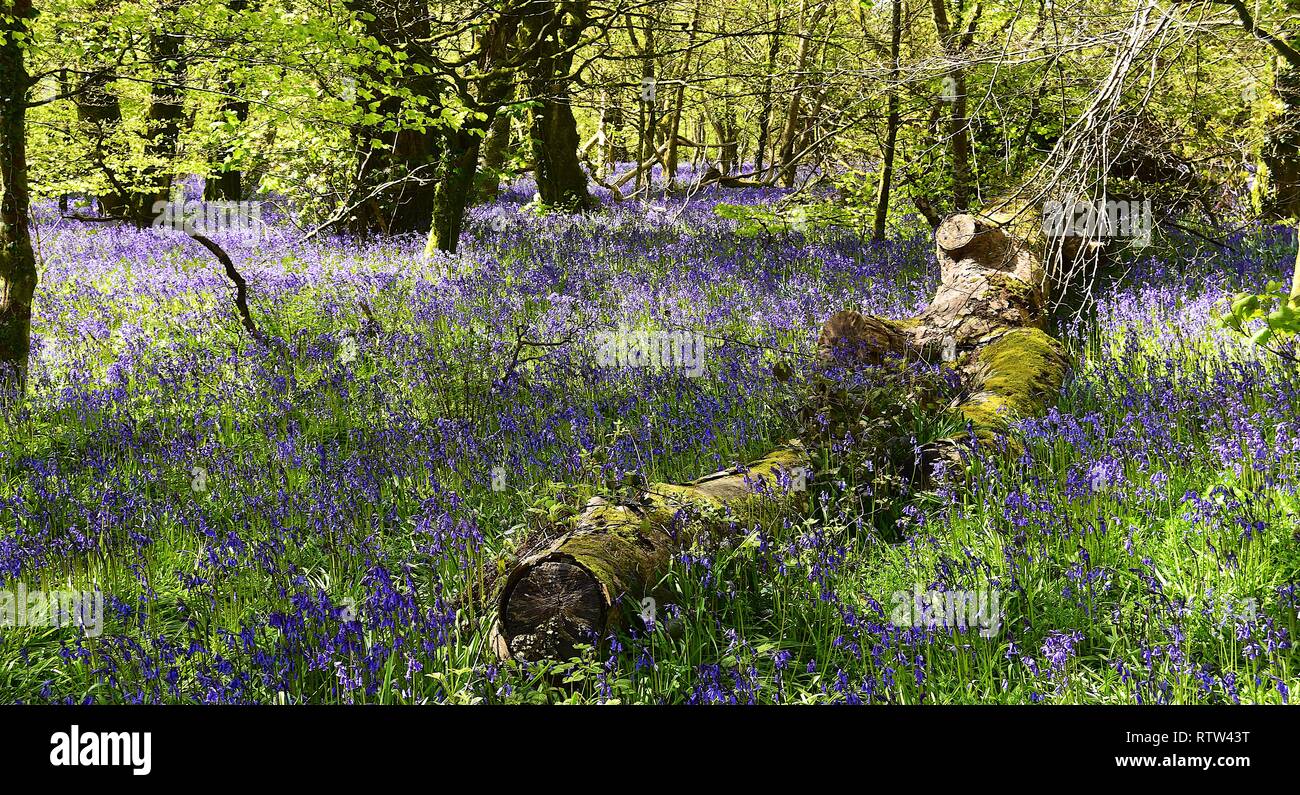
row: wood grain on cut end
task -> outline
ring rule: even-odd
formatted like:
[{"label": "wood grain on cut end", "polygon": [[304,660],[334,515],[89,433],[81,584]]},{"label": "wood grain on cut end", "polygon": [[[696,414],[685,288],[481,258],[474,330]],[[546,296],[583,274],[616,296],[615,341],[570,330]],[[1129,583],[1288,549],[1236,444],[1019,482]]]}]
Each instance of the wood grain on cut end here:
[{"label": "wood grain on cut end", "polygon": [[575,646],[580,643],[593,643],[604,627],[606,607],[599,582],[579,565],[550,559],[532,567],[517,581],[504,600],[503,629],[511,653],[526,659],[567,659],[575,654]]},{"label": "wood grain on cut end", "polygon": [[957,251],[965,247],[974,239],[977,232],[977,226],[975,218],[968,214],[957,214],[944,219],[935,233],[936,241],[940,247],[949,252]]}]

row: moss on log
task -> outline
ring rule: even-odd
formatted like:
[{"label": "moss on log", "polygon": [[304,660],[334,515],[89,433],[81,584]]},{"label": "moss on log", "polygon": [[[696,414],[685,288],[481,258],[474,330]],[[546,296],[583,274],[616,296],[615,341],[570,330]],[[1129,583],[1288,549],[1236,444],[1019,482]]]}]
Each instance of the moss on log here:
[{"label": "moss on log", "polygon": [[978,352],[971,366],[972,395],[956,407],[956,411],[973,425],[976,435],[982,438],[1004,429],[1008,421],[1037,414],[1060,390],[1070,363],[1061,344],[1041,329],[1026,327],[1010,330],[987,344]]},{"label": "moss on log", "polygon": [[517,655],[526,659],[564,659],[572,655],[576,644],[597,640],[619,617],[615,605],[624,593],[639,599],[653,587],[678,551],[689,546],[704,533],[720,533],[738,525],[746,528],[782,512],[799,494],[787,487],[791,480],[810,470],[811,462],[802,444],[794,440],[748,466],[724,470],[685,484],[655,483],[634,499],[618,501],[600,497],[593,498],[575,519],[573,528],[517,564],[503,585],[499,602],[499,618],[493,631],[493,646],[503,658]]}]

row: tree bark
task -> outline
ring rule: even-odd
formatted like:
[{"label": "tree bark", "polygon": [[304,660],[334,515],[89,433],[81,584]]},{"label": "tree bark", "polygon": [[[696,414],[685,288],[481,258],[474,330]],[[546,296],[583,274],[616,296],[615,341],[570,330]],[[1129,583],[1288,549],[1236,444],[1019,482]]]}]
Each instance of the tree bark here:
[{"label": "tree bark", "polygon": [[889,88],[887,102],[887,127],[882,156],[882,168],[878,185],[877,199],[873,224],[873,239],[879,241],[884,239],[892,184],[894,161],[900,118],[898,87],[900,72],[901,16],[901,0],[892,0]]},{"label": "tree bark", "polygon": [[793,90],[788,104],[781,142],[780,162],[778,174],[785,187],[793,187],[797,173],[796,146],[799,136],[800,107],[805,89],[805,71],[812,54],[813,38],[816,27],[827,9],[825,5],[819,6],[809,21],[808,17],[808,0],[803,0],[800,12],[801,23],[799,48],[797,52]]},{"label": "tree bark", "polygon": [[145,146],[146,165],[141,176],[142,192],[135,194],[135,203],[131,215],[134,222],[141,227],[147,227],[156,216],[155,205],[169,201],[172,183],[172,172],[177,154],[183,116],[183,82],[186,68],[181,45],[181,36],[172,28],[177,6],[164,6],[161,12],[165,19],[160,29],[150,37],[150,56],[155,61],[158,74],[152,86],[147,121],[147,138]]},{"label": "tree bark", "polygon": [[603,177],[612,174],[617,163],[629,160],[629,154],[623,139],[622,129],[624,122],[622,106],[617,97],[611,98],[608,91],[602,93],[602,109],[599,122],[601,138],[603,145],[602,165]]},{"label": "tree bark", "polygon": [[[218,172],[215,179],[208,181],[207,199],[236,202],[243,200],[245,188],[242,169],[233,163],[236,145],[233,140],[221,146],[218,156]],[[232,78],[229,68],[223,80],[223,96],[221,100],[220,111],[223,117],[232,118],[240,129],[247,123],[251,103],[241,95],[242,87]],[[231,16],[238,16],[248,9],[248,0],[227,0],[227,8]]]},{"label": "tree bark", "polygon": [[473,119],[467,119],[461,128],[442,134],[439,145],[440,157],[438,172],[432,197],[432,222],[425,250],[427,254],[456,251],[466,209],[472,196],[481,145],[493,118],[510,95],[515,71],[511,63],[510,49],[521,24],[517,13],[502,13],[494,18],[483,33],[476,64],[478,77],[473,81],[478,95],[460,97],[470,108],[478,112]]},{"label": "tree bark", "polygon": [[[120,101],[110,87],[116,76],[112,72],[105,69],[97,74],[81,81],[73,98],[76,109],[79,130],[90,142],[93,163],[107,178],[111,189],[98,197],[100,214],[106,217],[126,218],[132,205],[132,199],[110,160],[110,153],[122,121]],[[94,70],[99,64],[90,66]]]},{"label": "tree bark", "polygon": [[476,173],[481,137],[469,131],[456,131],[445,136],[440,178],[435,185],[432,198],[432,219],[426,253],[431,254],[436,251],[451,252],[456,251],[465,213],[470,201]]},{"label": "tree bark", "polygon": [[688,40],[682,58],[678,83],[675,90],[671,116],[668,124],[667,139],[668,148],[665,163],[665,176],[666,190],[671,191],[676,188],[679,157],[678,138],[684,111],[686,83],[690,73],[691,59],[696,42],[702,3],[698,0],[695,4],[689,28]]},{"label": "tree bark", "polygon": [[[768,35],[768,46],[766,68],[760,93],[758,127],[754,167],[754,171],[758,179],[763,179],[765,170],[766,154],[769,143],[771,120],[773,86],[777,61],[781,44],[781,17],[779,9],[774,0],[770,0],[772,4],[769,12],[772,28]],[[724,167],[724,173],[729,173]]]},{"label": "tree bark", "polygon": [[511,145],[512,120],[507,114],[499,113],[494,116],[487,136],[482,145],[482,164],[476,179],[477,201],[485,203],[494,201],[500,189],[502,174]]},{"label": "tree bark", "polygon": [[[656,139],[657,117],[657,93],[655,29],[658,23],[653,5],[647,8],[643,42],[638,41],[629,16],[628,25],[629,35],[641,61],[641,84],[639,88],[638,119],[638,161],[643,163],[653,158],[662,162]],[[653,185],[653,176],[648,170],[638,169],[635,173],[635,186],[638,191],[643,185]]]},{"label": "tree bark", "polygon": [[[437,135],[432,130],[406,126],[393,129],[401,120],[405,100],[396,94],[384,93],[378,105],[379,123],[358,125],[353,132],[358,154],[358,175],[355,194],[375,193],[371,201],[363,203],[369,212],[358,211],[351,223],[354,233],[365,234],[376,230],[391,234],[429,231],[435,205],[433,173],[439,154]],[[421,44],[431,36],[430,18],[424,5],[413,0],[347,0],[347,6],[363,23],[367,35],[384,47],[407,53],[413,62],[432,72],[433,66]],[[404,86],[428,102],[427,107],[438,108],[440,96],[438,82],[427,75],[418,75],[403,79]],[[366,66],[359,74],[381,93],[386,91],[393,77],[372,66]],[[357,106],[365,112],[371,105],[358,91]]]},{"label": "tree bark", "polygon": [[1297,224],[1296,233],[1297,231],[1297,252],[1293,264],[1293,270],[1290,294],[1291,298],[1300,298],[1300,224]]},{"label": "tree bark", "polygon": [[[223,145],[220,155],[220,171],[214,181],[210,198],[217,200],[237,202],[243,200],[246,188],[243,171],[240,167],[230,164],[234,150],[234,144]],[[234,99],[227,97],[222,100],[222,113],[233,117],[236,123],[241,127],[246,123],[251,105],[246,99]],[[226,80],[225,87],[226,92],[233,93],[240,89],[232,81]]]},{"label": "tree bark", "polygon": [[966,71],[959,61],[972,44],[982,12],[982,5],[977,2],[971,17],[963,31],[961,17],[949,19],[945,0],[931,0],[932,12],[941,47],[951,64],[946,77],[948,94],[946,98],[952,105],[949,121],[949,146],[952,159],[953,191],[953,205],[958,212],[965,211],[970,205],[973,179],[972,174]]},{"label": "tree bark", "polygon": [[[971,433],[937,443],[923,451],[927,463],[943,461],[960,469],[972,443],[991,448],[1013,418],[1039,413],[1056,398],[1069,365],[1062,346],[1044,331],[1042,238],[1025,208],[1006,206],[978,215],[955,215],[944,220],[936,231],[936,248],[943,280],[928,308],[917,317],[901,321],[865,316],[853,311],[838,313],[825,324],[818,339],[819,357],[842,364],[878,363],[889,357],[932,358],[939,351],[964,381],[966,398],[951,410],[967,422]],[[668,569],[675,554],[699,538],[749,526],[777,513],[804,508],[809,502],[779,485],[787,476],[812,463],[802,442],[793,440],[745,468],[726,470],[685,484],[655,483],[636,499],[595,498],[588,503],[569,530],[522,558],[505,577],[497,598],[498,619],[492,634],[493,649],[502,657],[532,660],[566,658],[578,643],[598,641],[619,621],[621,598],[642,599]]]},{"label": "tree bark", "polygon": [[26,126],[27,94],[31,81],[25,62],[28,22],[34,17],[31,0],[0,0],[0,401],[19,396],[25,384],[30,348],[31,307],[38,278],[29,229],[30,200],[26,154]]},{"label": "tree bark", "polygon": [[[1274,89],[1281,106],[1281,111],[1273,117],[1261,154],[1268,173],[1269,190],[1265,197],[1262,209],[1271,217],[1282,219],[1300,219],[1300,65],[1293,56],[1277,60],[1275,66]],[[1300,13],[1300,0],[1287,0],[1284,4],[1290,14]],[[1286,45],[1294,51],[1300,44],[1300,36],[1285,37]],[[1256,22],[1248,16],[1243,22],[1253,30]]]},{"label": "tree bark", "polygon": [[530,111],[536,179],[541,200],[548,205],[570,211],[590,208],[596,204],[589,191],[587,175],[582,166],[578,151],[581,144],[568,90],[575,50],[586,24],[586,2],[569,2],[560,7],[550,0],[537,0],[526,7],[521,31],[526,46],[536,53],[530,64],[529,87],[535,107]]}]

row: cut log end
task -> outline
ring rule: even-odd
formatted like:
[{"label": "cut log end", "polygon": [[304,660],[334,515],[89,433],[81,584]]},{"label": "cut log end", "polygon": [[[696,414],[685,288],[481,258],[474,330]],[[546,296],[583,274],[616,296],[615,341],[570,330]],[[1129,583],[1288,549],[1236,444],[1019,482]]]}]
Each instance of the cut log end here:
[{"label": "cut log end", "polygon": [[514,585],[504,603],[503,629],[507,646],[512,654],[527,659],[567,659],[574,656],[576,644],[593,643],[598,639],[605,624],[606,605],[599,582],[582,567],[568,562],[549,560],[529,568]]},{"label": "cut log end", "polygon": [[901,355],[908,349],[905,336],[896,323],[877,317],[863,315],[855,310],[846,310],[837,313],[824,324],[818,337],[818,354],[821,361],[842,364],[882,364],[891,356]]},{"label": "cut log end", "polygon": [[956,252],[970,244],[977,234],[977,226],[975,218],[968,214],[957,214],[944,219],[936,230],[935,234],[936,242],[945,252]]}]

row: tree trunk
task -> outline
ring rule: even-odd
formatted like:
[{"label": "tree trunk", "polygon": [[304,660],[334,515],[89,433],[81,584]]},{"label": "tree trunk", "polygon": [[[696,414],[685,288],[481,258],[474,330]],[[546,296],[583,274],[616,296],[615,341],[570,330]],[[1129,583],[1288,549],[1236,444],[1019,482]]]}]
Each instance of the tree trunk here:
[{"label": "tree trunk", "polygon": [[749,466],[747,471],[726,470],[684,485],[660,483],[652,485],[637,503],[618,503],[597,497],[590,501],[572,531],[565,533],[545,548],[519,561],[503,585],[498,625],[493,638],[494,648],[503,659],[515,656],[530,660],[563,659],[573,656],[575,643],[600,641],[606,628],[617,623],[618,598],[625,594],[639,600],[666,569],[675,553],[703,534],[724,532],[722,525],[699,518],[682,522],[677,519],[686,512],[701,516],[729,509],[736,521],[749,525],[775,515],[780,506],[757,496],[748,484],[762,481],[773,487],[780,473],[790,473],[812,464],[801,444],[790,443]]},{"label": "tree trunk", "polygon": [[678,138],[680,134],[680,125],[684,106],[685,86],[683,81],[676,87],[666,139],[667,149],[665,160],[665,188],[669,191],[675,190],[677,183],[677,175],[679,160],[679,151]]},{"label": "tree trunk", "polygon": [[964,70],[958,69],[949,75],[954,82],[956,91],[950,123],[950,135],[953,164],[953,206],[958,211],[964,211],[970,206],[972,180],[967,88]]},{"label": "tree trunk", "polygon": [[[492,645],[501,658],[550,659],[570,657],[576,643],[598,641],[620,620],[620,599],[642,599],[667,570],[675,554],[696,539],[726,532],[737,523],[744,528],[775,514],[808,505],[779,484],[789,475],[812,465],[806,448],[796,439],[742,470],[726,470],[686,484],[655,483],[636,499],[592,499],[568,531],[522,558],[506,576],[498,594]],[[1041,234],[1023,207],[1005,207],[980,216],[952,215],[936,229],[936,249],[943,280],[928,308],[914,319],[896,321],[841,311],[825,324],[819,337],[819,356],[843,364],[880,362],[888,356],[929,357],[938,349],[963,380],[967,398],[952,410],[970,425],[974,443],[993,449],[1011,419],[1040,412],[1056,398],[1069,365],[1062,347],[1043,330]],[[965,461],[972,437],[964,435],[929,446],[926,461],[942,460],[959,468]]]},{"label": "tree trunk", "polygon": [[459,131],[448,134],[445,140],[440,179],[436,182],[432,197],[432,219],[426,253],[431,254],[436,251],[451,252],[456,251],[465,213],[470,201],[476,173],[481,137],[469,131]]},{"label": "tree trunk", "polygon": [[[231,164],[234,147],[233,143],[222,147],[220,155],[220,170],[212,185],[210,199],[235,202],[243,201],[245,192],[244,175],[240,167]],[[221,107],[224,115],[233,116],[236,124],[242,127],[247,120],[250,107],[248,100],[224,98]],[[238,88],[228,79],[225,90],[231,93],[237,92]]]},{"label": "tree trunk", "polygon": [[90,141],[93,162],[109,181],[110,190],[99,197],[99,211],[104,217],[125,218],[130,210],[132,199],[109,160],[114,137],[121,125],[122,117],[119,99],[109,88],[115,77],[109,72],[82,81],[74,98],[77,114],[79,131]]},{"label": "tree trunk", "polygon": [[147,121],[147,140],[145,146],[146,164],[142,174],[143,192],[135,194],[135,202],[131,215],[137,226],[147,227],[156,216],[155,205],[170,200],[173,167],[177,154],[183,114],[183,94],[182,83],[185,73],[185,65],[181,50],[182,37],[172,29],[171,18],[176,12],[173,8],[162,12],[169,17],[161,29],[151,36],[150,55],[155,60],[158,73],[152,86]]},{"label": "tree trunk", "polygon": [[1300,298],[1300,224],[1298,224],[1296,229],[1297,233],[1297,251],[1293,265],[1292,283],[1290,292],[1291,298]]},{"label": "tree trunk", "polygon": [[595,201],[589,192],[587,175],[578,157],[580,141],[571,107],[566,92],[564,96],[547,101],[533,113],[534,136],[538,143],[535,151],[536,175],[539,194],[546,205],[570,211],[594,207]]},{"label": "tree trunk", "polygon": [[437,251],[456,252],[465,212],[473,193],[481,144],[493,119],[510,94],[514,77],[510,54],[512,43],[519,29],[520,20],[514,13],[496,16],[483,33],[477,61],[477,96],[462,96],[461,100],[476,112],[460,129],[444,133],[439,142],[439,162],[431,200],[432,218],[425,252],[430,255]]},{"label": "tree trunk", "polygon": [[813,42],[817,27],[830,6],[824,3],[818,6],[808,20],[808,0],[803,0],[800,12],[800,43],[796,58],[793,90],[789,101],[781,140],[780,163],[777,173],[784,187],[791,188],[795,185],[801,152],[798,144],[802,134],[800,121],[803,117],[801,106],[807,85],[806,76],[809,61],[813,53]]},{"label": "tree trunk", "polygon": [[887,126],[882,158],[882,168],[879,181],[873,228],[873,239],[879,241],[884,239],[889,203],[898,130],[900,123],[898,88],[900,71],[901,15],[901,0],[892,0],[889,88],[887,102]]},{"label": "tree trunk", "polygon": [[781,16],[778,8],[773,4],[770,13],[773,29],[768,35],[768,48],[766,69],[760,93],[758,127],[754,167],[755,174],[759,180],[763,179],[770,133],[773,85],[777,60],[780,51],[781,35]]},{"label": "tree trunk", "polygon": [[[237,144],[232,141],[222,146],[218,156],[218,173],[215,179],[209,181],[208,198],[212,200],[238,202],[243,200],[245,188],[241,167],[233,163]],[[241,96],[242,86],[238,85],[228,71],[222,83],[224,95],[221,100],[220,111],[223,117],[234,120],[237,129],[231,138],[236,138],[247,121],[250,109],[250,102]],[[248,7],[248,0],[228,0],[227,6],[230,16],[240,16]]]},{"label": "tree trunk", "polygon": [[512,121],[509,115],[498,113],[493,119],[491,127],[482,146],[482,166],[476,178],[476,193],[479,202],[488,203],[494,201],[500,189],[502,173],[510,149],[511,141]]},{"label": "tree trunk", "polygon": [[[644,44],[640,49],[642,68],[642,78],[638,119],[638,161],[642,162],[659,157],[655,136],[657,121],[656,113],[658,96],[657,89],[655,43],[654,31],[657,20],[652,15],[647,19],[644,34]],[[645,185],[653,185],[653,176],[651,170],[638,170],[636,176],[636,189],[640,189],[645,178]]]},{"label": "tree trunk", "polygon": [[[1282,219],[1300,219],[1300,66],[1285,59],[1276,59],[1274,89],[1282,108],[1273,118],[1260,156],[1268,170],[1269,190],[1263,203],[1263,210],[1271,217]],[[1300,0],[1286,0],[1285,7],[1291,14],[1300,13]],[[1286,43],[1293,47],[1300,46],[1300,36],[1286,36]]]},{"label": "tree trunk", "polygon": [[678,83],[675,91],[671,115],[668,126],[667,137],[668,146],[665,164],[665,172],[666,189],[670,191],[676,189],[679,158],[678,140],[684,110],[686,82],[690,72],[691,57],[696,42],[702,3],[698,0],[695,4],[689,28],[688,40],[682,58]]},{"label": "tree trunk", "polygon": [[26,34],[28,21],[33,17],[31,0],[0,0],[0,400],[7,400],[21,394],[26,377],[30,347],[31,307],[37,282],[35,259],[29,231],[29,210],[30,202],[26,156],[26,126],[27,92],[31,82],[25,63],[26,39],[15,34]]},{"label": "tree trunk", "polygon": [[535,104],[530,113],[534,146],[535,175],[541,200],[548,205],[570,211],[589,208],[596,204],[589,191],[587,175],[582,166],[578,150],[581,144],[568,90],[575,49],[586,26],[585,2],[568,3],[562,18],[551,0],[537,0],[526,7],[520,35],[535,54],[530,65],[529,82],[531,97]]},{"label": "tree trunk", "polygon": [[962,5],[958,3],[956,19],[950,19],[947,12],[946,0],[931,0],[932,11],[940,45],[946,58],[953,64],[945,77],[945,100],[951,103],[948,140],[952,161],[953,189],[953,206],[961,213],[969,207],[972,191],[972,172],[966,72],[960,61],[965,51],[972,45],[983,7],[978,2],[964,30],[960,27],[963,21],[961,15]]},{"label": "tree trunk", "polygon": [[[781,143],[780,161],[778,173],[783,184],[788,188],[793,187],[797,172],[797,164],[795,158],[797,141],[799,137],[800,106],[802,101],[805,84],[805,71],[812,52],[813,33],[826,7],[822,5],[807,24],[801,26],[799,47],[797,53],[793,89],[787,108]],[[801,20],[807,19],[808,1],[804,0],[801,6],[800,16]]]},{"label": "tree trunk", "polygon": [[621,103],[615,98],[611,98],[607,91],[602,93],[602,108],[599,124],[601,139],[603,145],[602,164],[603,177],[612,174],[617,163],[627,161],[630,157],[623,141],[622,128],[624,121]]},{"label": "tree trunk", "polygon": [[[401,119],[406,100],[399,95],[384,93],[394,77],[368,65],[358,74],[383,94],[378,110],[381,120],[374,125],[360,124],[353,132],[358,154],[359,169],[354,193],[360,198],[374,193],[350,221],[355,233],[366,234],[377,230],[387,234],[429,231],[435,203],[434,172],[439,154],[436,132],[409,126],[393,131],[392,126]],[[362,21],[367,35],[383,46],[411,53],[414,62],[432,71],[433,65],[423,54],[420,44],[431,36],[430,19],[419,3],[409,0],[382,2],[375,0],[346,0],[348,9]],[[402,79],[402,87],[428,102],[425,107],[435,109],[439,106],[440,92],[438,82],[427,75],[416,75]],[[364,109],[370,106],[358,93],[357,103]]]}]

